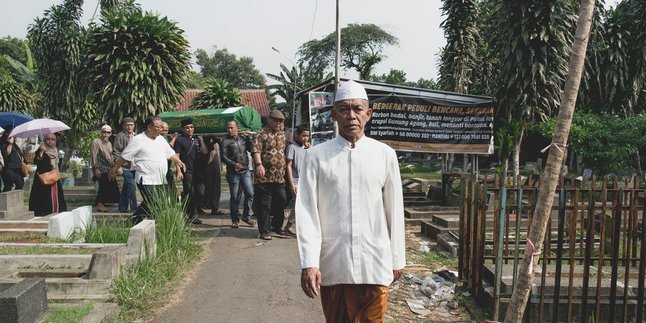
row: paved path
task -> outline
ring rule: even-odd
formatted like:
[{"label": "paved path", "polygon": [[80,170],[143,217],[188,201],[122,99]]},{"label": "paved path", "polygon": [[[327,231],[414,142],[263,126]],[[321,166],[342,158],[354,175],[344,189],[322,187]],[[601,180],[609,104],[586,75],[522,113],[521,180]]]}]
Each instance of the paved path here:
[{"label": "paved path", "polygon": [[239,229],[230,229],[228,216],[207,216],[201,217],[204,223],[195,229],[216,234],[215,241],[206,247],[204,262],[200,264],[191,282],[187,283],[179,302],[167,308],[151,322],[324,322],[319,298],[312,300],[305,296],[300,287],[300,270],[298,266],[298,255],[296,238],[275,238],[270,241],[259,240],[257,227],[251,228],[242,223]]}]

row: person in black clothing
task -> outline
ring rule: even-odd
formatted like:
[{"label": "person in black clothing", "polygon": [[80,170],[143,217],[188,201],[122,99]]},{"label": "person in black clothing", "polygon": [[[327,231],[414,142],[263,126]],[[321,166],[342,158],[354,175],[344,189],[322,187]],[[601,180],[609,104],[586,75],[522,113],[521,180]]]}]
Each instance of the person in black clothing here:
[{"label": "person in black clothing", "polygon": [[12,131],[9,129],[5,131],[0,139],[0,148],[4,164],[1,175],[3,183],[3,193],[11,190],[15,187],[16,190],[23,188],[25,174],[23,174],[21,166],[24,158],[22,153],[15,141],[15,137],[8,137],[8,134]]},{"label": "person in black clothing", "polygon": [[55,134],[46,134],[43,142],[35,154],[34,162],[37,167],[33,182],[29,199],[29,210],[34,212],[34,216],[44,216],[49,214],[67,211],[66,203],[61,180],[49,185],[43,183],[38,175],[52,170],[57,168],[58,151],[56,147],[56,138]]},{"label": "person in black clothing", "polygon": [[[194,127],[192,119],[185,119],[181,121],[182,133],[176,140],[173,147],[176,153],[178,153],[181,161],[186,165],[186,169],[183,174],[182,181],[183,186],[182,193],[182,199],[187,199],[186,206],[186,215],[191,219],[193,224],[201,224],[201,220],[196,218],[196,207],[194,179],[196,162],[198,154],[207,154],[208,150],[201,134],[196,140],[193,136],[194,132]],[[204,176],[202,174],[198,176]]]},{"label": "person in black clothing", "polygon": [[240,200],[239,191],[241,185],[245,196],[242,220],[249,225],[255,225],[255,221],[251,220],[250,215],[254,196],[252,179],[252,175],[249,169],[249,160],[248,153],[253,149],[253,141],[251,136],[247,134],[238,135],[238,127],[237,122],[232,120],[227,123],[227,134],[221,144],[221,154],[222,162],[227,165],[227,180],[230,190],[230,210],[232,223],[231,228],[239,228],[239,204]]}]

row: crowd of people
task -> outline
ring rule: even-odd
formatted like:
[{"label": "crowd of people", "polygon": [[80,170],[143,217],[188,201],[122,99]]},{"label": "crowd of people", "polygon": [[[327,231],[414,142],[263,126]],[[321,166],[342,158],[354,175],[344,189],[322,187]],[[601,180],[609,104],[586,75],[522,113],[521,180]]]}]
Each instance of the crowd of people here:
[{"label": "crowd of people", "polygon": [[[122,120],[122,131],[114,137],[110,125],[101,126],[101,135],[92,142],[90,149],[93,180],[97,182],[96,210],[107,211],[106,203],[118,203],[118,212],[133,212],[133,222],[137,223],[150,214],[147,205],[156,190],[174,186],[174,180],[181,181],[186,220],[195,224],[201,223],[196,215],[209,211],[214,215],[224,214],[219,208],[221,167],[226,165],[226,179],[229,186],[231,228],[238,229],[241,221],[252,227],[256,225],[255,214],[260,239],[269,240],[276,235],[297,235],[301,271],[301,287],[306,295],[313,298],[320,295],[327,322],[383,322],[390,284],[401,277],[405,262],[403,202],[401,182],[397,158],[394,149],[364,135],[364,129],[372,114],[365,89],[358,83],[351,81],[343,83],[336,92],[331,117],[338,125],[339,136],[310,149],[310,131],[299,126],[288,136],[284,130],[285,116],[276,109],[269,113],[266,127],[255,134],[239,131],[236,121],[228,121],[226,135],[221,140],[213,136],[196,135],[192,119],[181,120],[181,133],[169,134],[169,126],[155,115],[145,120],[143,133],[135,134],[135,121],[128,117]],[[55,134],[47,134],[35,154],[36,174],[32,185],[29,207],[37,216],[64,211],[66,207],[60,177],[48,176],[57,170],[58,153]],[[20,149],[6,133],[0,139],[2,178],[5,190],[20,189],[24,186],[21,164],[24,158]],[[143,201],[136,206],[135,186],[142,193]],[[124,177],[121,191],[115,180],[118,175]],[[241,200],[244,207],[240,215],[239,207]],[[171,162],[175,164],[175,174],[171,170]]]}]

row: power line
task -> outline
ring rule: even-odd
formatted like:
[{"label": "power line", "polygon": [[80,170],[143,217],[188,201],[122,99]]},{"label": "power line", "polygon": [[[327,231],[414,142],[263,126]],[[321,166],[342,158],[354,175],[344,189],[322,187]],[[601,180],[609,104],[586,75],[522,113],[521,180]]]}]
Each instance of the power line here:
[{"label": "power line", "polygon": [[312,21],[311,29],[310,33],[309,40],[312,40],[312,36],[315,22],[317,13],[318,4],[318,0],[316,0],[314,13]]}]

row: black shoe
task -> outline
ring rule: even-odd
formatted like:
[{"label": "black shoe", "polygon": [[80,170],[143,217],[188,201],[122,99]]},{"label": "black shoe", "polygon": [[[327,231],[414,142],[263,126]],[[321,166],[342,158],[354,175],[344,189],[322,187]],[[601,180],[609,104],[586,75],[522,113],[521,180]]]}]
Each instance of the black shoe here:
[{"label": "black shoe", "polygon": [[279,228],[272,229],[272,233],[273,232],[278,235],[280,236],[284,236],[286,235],[284,230],[283,230]]},{"label": "black shoe", "polygon": [[191,222],[191,224],[202,224],[202,221],[200,219],[196,218],[194,218]]},{"label": "black shoe", "polygon": [[260,239],[267,240],[272,240],[272,238],[271,234],[267,233],[263,233],[260,235]]}]

